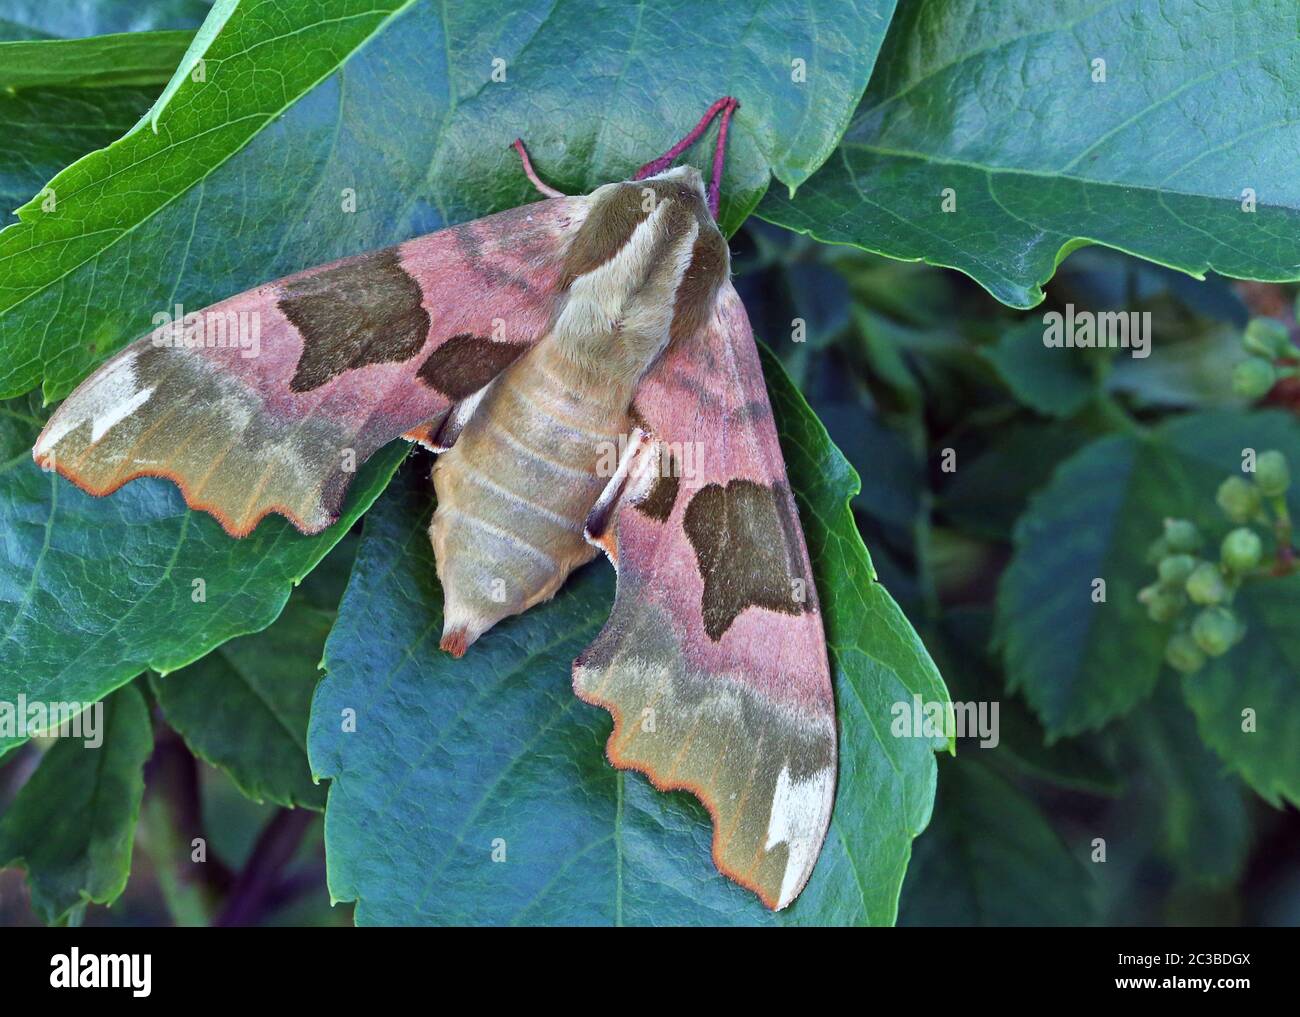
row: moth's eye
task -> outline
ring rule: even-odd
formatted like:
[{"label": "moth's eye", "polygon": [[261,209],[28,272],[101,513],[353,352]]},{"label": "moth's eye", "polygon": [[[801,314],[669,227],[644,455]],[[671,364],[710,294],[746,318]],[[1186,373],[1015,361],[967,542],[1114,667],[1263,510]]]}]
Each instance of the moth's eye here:
[{"label": "moth's eye", "polygon": [[684,187],[680,187],[678,190],[677,197],[684,202],[688,202],[698,197],[697,193],[692,189]]}]

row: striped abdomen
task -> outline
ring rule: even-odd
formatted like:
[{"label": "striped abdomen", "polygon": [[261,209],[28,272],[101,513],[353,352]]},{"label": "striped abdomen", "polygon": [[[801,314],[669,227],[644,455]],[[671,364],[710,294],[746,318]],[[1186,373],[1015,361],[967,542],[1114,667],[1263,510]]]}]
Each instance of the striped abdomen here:
[{"label": "striped abdomen", "polygon": [[584,520],[610,478],[598,475],[598,467],[626,429],[630,391],[619,385],[582,375],[552,343],[544,341],[494,380],[451,448],[439,457],[433,473],[438,505],[429,531],[444,592],[444,649],[458,655],[492,624],[553,596],[571,570],[591,559],[597,550],[583,538]]}]

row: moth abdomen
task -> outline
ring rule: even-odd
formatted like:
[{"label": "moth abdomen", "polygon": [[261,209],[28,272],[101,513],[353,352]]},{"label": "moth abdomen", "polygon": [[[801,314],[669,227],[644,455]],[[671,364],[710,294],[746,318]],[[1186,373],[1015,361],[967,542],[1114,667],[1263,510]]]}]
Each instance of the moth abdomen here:
[{"label": "moth abdomen", "polygon": [[458,655],[491,625],[554,595],[571,571],[598,553],[582,535],[586,516],[607,482],[597,471],[603,446],[616,441],[625,424],[628,395],[614,386],[594,387],[547,341],[502,374],[486,391],[452,448],[441,456],[433,472],[438,504],[430,530],[444,595],[444,649]]}]

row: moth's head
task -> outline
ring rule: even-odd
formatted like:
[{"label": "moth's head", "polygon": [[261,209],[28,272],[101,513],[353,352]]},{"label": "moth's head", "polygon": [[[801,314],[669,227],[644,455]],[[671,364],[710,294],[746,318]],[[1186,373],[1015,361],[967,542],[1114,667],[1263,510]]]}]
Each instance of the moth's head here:
[{"label": "moth's head", "polygon": [[628,182],[635,186],[644,186],[649,185],[660,191],[665,196],[673,196],[680,201],[701,207],[707,216],[707,195],[703,176],[694,166],[683,165],[673,167],[658,174],[636,181]]},{"label": "moth's head", "polygon": [[640,232],[654,234],[660,244],[671,243],[695,232],[720,234],[708,208],[704,180],[694,166],[682,165],[643,179],[610,183],[598,188],[589,195],[590,209],[578,240],[587,243],[574,245],[589,256],[621,249],[635,237],[639,227],[646,226]]}]

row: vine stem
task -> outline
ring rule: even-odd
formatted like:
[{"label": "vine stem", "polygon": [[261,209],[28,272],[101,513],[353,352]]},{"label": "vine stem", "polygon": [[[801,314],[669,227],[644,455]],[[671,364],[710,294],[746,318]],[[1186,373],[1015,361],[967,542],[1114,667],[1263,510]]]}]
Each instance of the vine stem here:
[{"label": "vine stem", "polygon": [[309,809],[279,809],[265,826],[248,860],[237,878],[223,909],[213,925],[220,927],[257,925],[280,887],[281,872],[297,852],[315,816]]},{"label": "vine stem", "polygon": [[142,814],[143,845],[159,868],[159,877],[172,917],[179,925],[205,924],[234,881],[234,875],[218,858],[210,857],[200,865],[190,860],[194,842],[200,840],[208,844],[202,813],[197,762],[177,732],[165,723],[155,710],[155,748],[145,768],[145,781],[148,792]]}]

